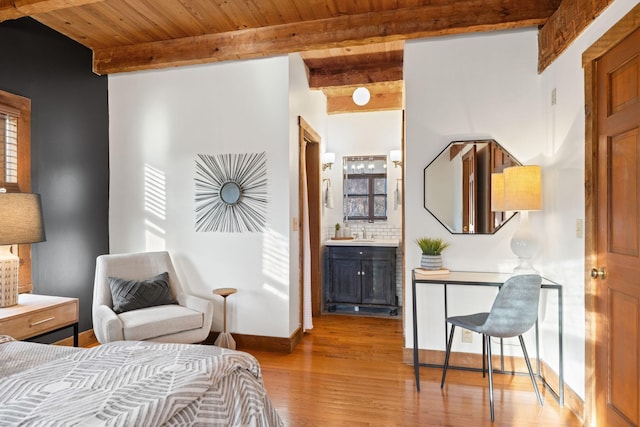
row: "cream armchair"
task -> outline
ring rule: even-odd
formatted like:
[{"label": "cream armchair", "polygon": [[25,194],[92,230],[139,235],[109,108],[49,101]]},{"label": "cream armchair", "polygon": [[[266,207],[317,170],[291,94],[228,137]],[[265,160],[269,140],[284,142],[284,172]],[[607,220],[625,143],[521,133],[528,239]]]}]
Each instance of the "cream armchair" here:
[{"label": "cream armchair", "polygon": [[[184,293],[182,289],[168,252],[149,252],[141,253],[102,255],[97,258],[92,311],[94,333],[100,343],[124,340],[143,340],[182,343],[196,343],[204,341],[210,333],[213,317],[213,302],[205,299]],[[178,304],[163,304],[116,313],[109,282],[109,277],[134,281],[145,281],[164,272],[168,273],[168,281],[173,299]]]}]

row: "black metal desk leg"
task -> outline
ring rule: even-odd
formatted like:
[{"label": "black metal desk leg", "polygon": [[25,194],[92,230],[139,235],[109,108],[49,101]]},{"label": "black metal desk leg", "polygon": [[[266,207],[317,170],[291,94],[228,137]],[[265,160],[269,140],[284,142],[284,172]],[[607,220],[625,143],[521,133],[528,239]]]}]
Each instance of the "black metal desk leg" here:
[{"label": "black metal desk leg", "polygon": [[412,308],[413,337],[413,354],[414,372],[416,384],[416,388],[418,392],[420,392],[419,359],[418,339],[417,322],[417,318],[416,287],[414,274],[412,271]]},{"label": "black metal desk leg", "polygon": [[74,347],[78,347],[79,344],[78,339],[78,323],[75,323],[73,326],[73,337]]}]

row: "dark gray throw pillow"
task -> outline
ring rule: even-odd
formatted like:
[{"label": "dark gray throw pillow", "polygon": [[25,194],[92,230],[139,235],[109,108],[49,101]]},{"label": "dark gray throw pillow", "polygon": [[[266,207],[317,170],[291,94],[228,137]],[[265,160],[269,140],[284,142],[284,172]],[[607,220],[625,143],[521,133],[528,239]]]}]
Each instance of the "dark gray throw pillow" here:
[{"label": "dark gray throw pillow", "polygon": [[168,273],[164,272],[152,278],[140,281],[136,280],[130,280],[112,277],[108,278],[110,288],[113,302],[113,311],[118,314],[128,311],[149,307],[171,304],[177,304],[172,295],[168,280]]}]

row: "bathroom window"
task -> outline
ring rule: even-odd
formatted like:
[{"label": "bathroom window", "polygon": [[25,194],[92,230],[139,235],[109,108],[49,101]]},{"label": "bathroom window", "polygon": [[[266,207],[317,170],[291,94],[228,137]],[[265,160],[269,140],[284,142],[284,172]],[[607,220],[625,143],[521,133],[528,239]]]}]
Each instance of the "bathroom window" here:
[{"label": "bathroom window", "polygon": [[387,156],[352,156],[344,158],[343,167],[344,176],[343,209],[344,218],[346,221],[353,220],[366,220],[370,222],[387,219]]}]

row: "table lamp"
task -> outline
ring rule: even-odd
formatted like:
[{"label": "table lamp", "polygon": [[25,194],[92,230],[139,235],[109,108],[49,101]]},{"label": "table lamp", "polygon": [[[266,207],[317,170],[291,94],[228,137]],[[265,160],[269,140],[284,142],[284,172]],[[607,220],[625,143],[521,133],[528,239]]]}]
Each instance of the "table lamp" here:
[{"label": "table lamp", "polygon": [[520,215],[520,223],[518,229],[511,239],[511,248],[513,252],[519,259],[519,264],[513,271],[519,274],[536,272],[530,261],[539,249],[539,241],[530,228],[529,221],[529,211],[541,210],[542,206],[541,181],[541,167],[534,165],[529,166],[517,166],[504,169],[504,211],[518,211]]},{"label": "table lamp", "polygon": [[18,285],[19,257],[11,252],[11,245],[37,243],[45,240],[45,236],[42,215],[40,195],[29,193],[0,193],[0,307],[12,306],[18,304]]}]

